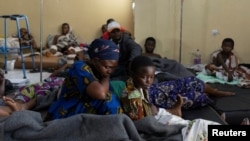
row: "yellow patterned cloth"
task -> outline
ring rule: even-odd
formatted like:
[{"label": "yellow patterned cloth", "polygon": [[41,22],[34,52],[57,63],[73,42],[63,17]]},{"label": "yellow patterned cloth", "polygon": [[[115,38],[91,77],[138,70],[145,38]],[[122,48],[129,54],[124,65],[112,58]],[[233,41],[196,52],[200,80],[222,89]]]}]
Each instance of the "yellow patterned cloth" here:
[{"label": "yellow patterned cloth", "polygon": [[150,104],[147,91],[142,91],[144,90],[140,89],[139,90],[135,88],[132,82],[132,78],[127,81],[126,88],[123,92],[121,98],[121,100],[124,112],[126,114],[133,120],[137,120],[152,114],[151,109],[151,104]]}]

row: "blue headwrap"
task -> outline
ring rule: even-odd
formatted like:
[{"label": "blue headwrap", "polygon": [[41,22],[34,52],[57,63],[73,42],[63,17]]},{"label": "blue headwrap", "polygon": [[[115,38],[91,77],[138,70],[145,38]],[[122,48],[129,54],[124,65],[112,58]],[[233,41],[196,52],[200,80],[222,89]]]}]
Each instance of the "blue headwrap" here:
[{"label": "blue headwrap", "polygon": [[91,59],[93,58],[97,58],[103,60],[118,60],[119,58],[119,49],[118,47],[113,41],[101,39],[95,39],[90,45],[88,51],[88,53]]}]

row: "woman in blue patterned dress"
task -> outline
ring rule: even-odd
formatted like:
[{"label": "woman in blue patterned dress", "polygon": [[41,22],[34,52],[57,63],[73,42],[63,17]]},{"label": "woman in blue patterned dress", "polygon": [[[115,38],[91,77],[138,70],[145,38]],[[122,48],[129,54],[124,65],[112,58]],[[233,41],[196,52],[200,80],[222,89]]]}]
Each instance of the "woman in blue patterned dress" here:
[{"label": "woman in blue patterned dress", "polygon": [[83,61],[79,59],[70,67],[65,78],[65,80],[62,86],[61,92],[58,100],[53,103],[49,109],[48,114],[48,119],[55,119],[64,118],[81,113],[100,114],[98,115],[115,114],[122,113],[122,111],[119,100],[113,93],[109,78],[112,72],[113,72],[117,65],[119,57],[119,51],[118,47],[112,41],[100,39],[97,39],[92,42],[88,51],[90,58],[88,62]]}]

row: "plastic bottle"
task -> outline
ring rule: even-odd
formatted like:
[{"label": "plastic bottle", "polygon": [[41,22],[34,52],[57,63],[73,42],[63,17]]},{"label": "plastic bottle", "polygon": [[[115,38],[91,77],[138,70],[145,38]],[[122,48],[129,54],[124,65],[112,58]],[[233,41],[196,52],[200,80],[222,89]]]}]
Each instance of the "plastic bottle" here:
[{"label": "plastic bottle", "polygon": [[198,48],[194,54],[194,64],[196,65],[197,64],[201,64],[201,55],[199,50]]}]

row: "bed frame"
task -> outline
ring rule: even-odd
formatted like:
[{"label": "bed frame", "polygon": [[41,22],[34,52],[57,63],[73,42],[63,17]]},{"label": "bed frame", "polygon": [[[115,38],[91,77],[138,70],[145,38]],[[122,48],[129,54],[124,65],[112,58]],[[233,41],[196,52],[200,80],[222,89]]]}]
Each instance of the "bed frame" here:
[{"label": "bed frame", "polygon": [[[19,54],[21,58],[23,74],[23,78],[26,79],[26,75],[25,66],[23,62],[23,50],[26,49],[30,49],[30,51],[33,55],[33,48],[31,43],[30,41],[29,45],[22,45],[21,42],[21,37],[20,28],[20,24],[23,20],[25,22],[25,26],[27,30],[29,36],[30,34],[30,32],[28,18],[26,15],[14,14],[12,15],[4,15],[0,16],[0,19],[3,19],[4,27],[3,32],[4,30],[4,45],[2,46],[0,46],[0,54],[4,54],[4,65],[5,73],[8,73],[8,62],[7,64],[8,59],[8,55],[11,54]],[[17,38],[19,42],[19,46],[17,47],[9,47],[7,44],[8,26],[8,22],[10,21],[14,21],[16,22],[17,32]],[[34,58],[32,56],[32,63],[34,70],[36,67],[34,62]]]}]

